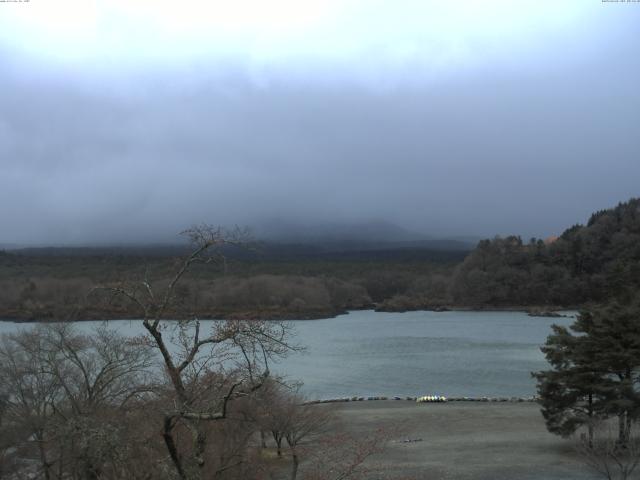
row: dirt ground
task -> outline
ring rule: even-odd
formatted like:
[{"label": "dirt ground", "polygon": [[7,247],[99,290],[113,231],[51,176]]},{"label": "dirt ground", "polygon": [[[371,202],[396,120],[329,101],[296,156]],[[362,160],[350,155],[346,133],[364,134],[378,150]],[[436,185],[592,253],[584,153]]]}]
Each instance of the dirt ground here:
[{"label": "dirt ground", "polygon": [[547,432],[538,406],[534,403],[500,403],[458,402],[417,404],[410,401],[365,401],[336,404],[335,408],[341,415],[341,422],[348,431],[361,435],[383,426],[400,426],[402,433],[391,440],[386,451],[370,460],[385,469],[374,478],[402,478],[438,480],[451,479],[495,480],[588,480],[600,478],[582,464],[575,452],[573,440],[564,440]]}]

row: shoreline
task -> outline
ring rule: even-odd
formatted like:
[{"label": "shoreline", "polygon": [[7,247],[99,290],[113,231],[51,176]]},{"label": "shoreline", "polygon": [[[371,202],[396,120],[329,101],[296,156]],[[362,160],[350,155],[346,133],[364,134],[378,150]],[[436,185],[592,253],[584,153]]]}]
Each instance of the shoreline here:
[{"label": "shoreline", "polygon": [[[374,313],[436,312],[440,313],[453,312],[504,312],[527,313],[529,317],[552,318],[569,318],[574,316],[557,312],[571,312],[580,310],[582,306],[541,306],[537,305],[529,306],[445,306],[430,308],[389,310],[378,310],[375,304],[366,308],[356,308],[345,310],[309,312],[303,313],[263,311],[243,312],[231,312],[224,314],[197,316],[198,319],[207,321],[218,320],[294,321],[307,321],[332,319],[340,316],[347,315],[351,312],[366,311]],[[59,323],[70,322],[103,321],[140,320],[130,315],[114,315],[110,316],[88,315],[78,319],[49,317],[45,316],[39,319],[33,315],[17,316],[13,313],[4,316],[0,314],[0,322],[15,323]],[[176,321],[190,319],[194,317],[177,317],[167,320]]]},{"label": "shoreline", "polygon": [[[306,405],[336,403],[359,402],[386,401],[395,402],[405,401],[416,403],[438,403],[440,404],[466,402],[495,403],[525,403],[523,402],[536,403],[539,399],[538,395],[528,396],[513,396],[509,397],[505,396],[463,396],[451,397],[432,395],[422,395],[420,396],[396,396],[392,397],[386,396],[364,396],[342,397],[323,399],[310,400],[302,403]],[[433,401],[425,398],[425,397],[434,397]]]}]

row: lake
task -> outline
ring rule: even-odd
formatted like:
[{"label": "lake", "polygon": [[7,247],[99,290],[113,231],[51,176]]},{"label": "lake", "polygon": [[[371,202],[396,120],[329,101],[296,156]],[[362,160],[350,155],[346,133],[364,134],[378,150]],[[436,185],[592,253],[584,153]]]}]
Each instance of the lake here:
[{"label": "lake", "polygon": [[[395,396],[437,394],[449,396],[529,396],[535,394],[535,383],[529,372],[548,368],[540,349],[549,333],[551,324],[570,325],[574,319],[531,317],[521,312],[417,312],[395,313],[367,311],[356,311],[331,319],[295,321],[296,342],[307,347],[306,352],[292,355],[276,364],[272,370],[292,380],[304,380],[303,392],[311,398],[378,395]],[[144,331],[139,321],[110,321],[125,334],[136,334]],[[29,328],[29,324],[0,322],[0,333]],[[80,322],[83,331],[101,322]]]}]

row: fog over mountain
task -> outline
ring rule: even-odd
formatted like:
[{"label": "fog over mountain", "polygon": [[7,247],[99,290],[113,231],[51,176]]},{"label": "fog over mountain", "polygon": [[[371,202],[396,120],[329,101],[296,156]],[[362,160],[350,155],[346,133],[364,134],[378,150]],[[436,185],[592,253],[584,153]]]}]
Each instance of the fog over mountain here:
[{"label": "fog over mountain", "polygon": [[434,1],[310,2],[304,9],[294,2],[276,1],[268,9],[247,1],[234,8],[219,2],[141,2],[133,7],[124,2],[36,2],[0,5],[0,244],[59,244],[174,241],[176,232],[198,222],[250,225],[259,230],[270,224],[296,227],[394,224],[399,237],[489,236],[512,233],[545,237],[586,219],[591,212],[640,194],[640,34],[640,5],[591,1],[455,2],[456,8]]}]

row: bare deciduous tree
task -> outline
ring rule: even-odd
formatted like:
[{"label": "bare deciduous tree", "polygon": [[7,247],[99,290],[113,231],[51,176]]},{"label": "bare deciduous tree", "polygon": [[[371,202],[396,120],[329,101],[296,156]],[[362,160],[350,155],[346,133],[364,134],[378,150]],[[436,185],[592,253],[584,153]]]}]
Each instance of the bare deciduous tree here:
[{"label": "bare deciduous tree", "polygon": [[378,469],[374,466],[366,466],[365,462],[371,457],[384,451],[386,445],[396,432],[381,428],[373,432],[360,436],[356,436],[345,433],[334,433],[319,440],[312,448],[308,449],[308,460],[303,466],[303,480],[353,480],[371,478]]},{"label": "bare deciduous tree", "polygon": [[76,332],[70,323],[41,326],[3,337],[0,346],[0,386],[5,407],[3,438],[13,431],[12,446],[18,460],[14,472],[29,470],[32,474],[47,480],[57,478],[103,478],[102,473],[106,467],[112,474],[116,469],[122,470],[123,453],[127,448],[121,437],[128,426],[123,417],[125,407],[136,395],[150,390],[149,380],[152,355],[148,348],[135,345],[120,335],[103,327],[95,329],[92,335],[83,335]]},{"label": "bare deciduous tree", "polygon": [[304,399],[300,395],[294,394],[287,402],[290,421],[285,432],[285,438],[289,447],[292,459],[292,464],[291,479],[296,480],[300,462],[300,447],[304,447],[304,443],[317,438],[328,430],[330,423],[333,419],[332,411],[326,408],[326,406],[312,405],[303,403]]},{"label": "bare deciduous tree", "polygon": [[[176,290],[181,280],[196,265],[212,263],[226,265],[222,247],[242,245],[247,239],[246,232],[238,229],[231,231],[204,225],[183,232],[193,244],[193,251],[179,263],[175,274],[161,292],[156,290],[146,278],[138,282],[106,286],[101,289],[117,296],[123,296],[138,306],[142,315],[142,324],[148,333],[149,344],[159,350],[171,388],[171,399],[164,412],[162,434],[167,451],[179,477],[186,480],[203,478],[208,457],[207,448],[208,422],[229,419],[230,402],[250,396],[260,388],[269,376],[269,362],[272,358],[285,355],[294,348],[289,343],[290,330],[287,324],[274,322],[232,320],[217,322],[205,333],[198,318],[171,321],[170,317],[177,299]],[[176,432],[184,427],[190,434],[189,445],[178,444]]]}]

